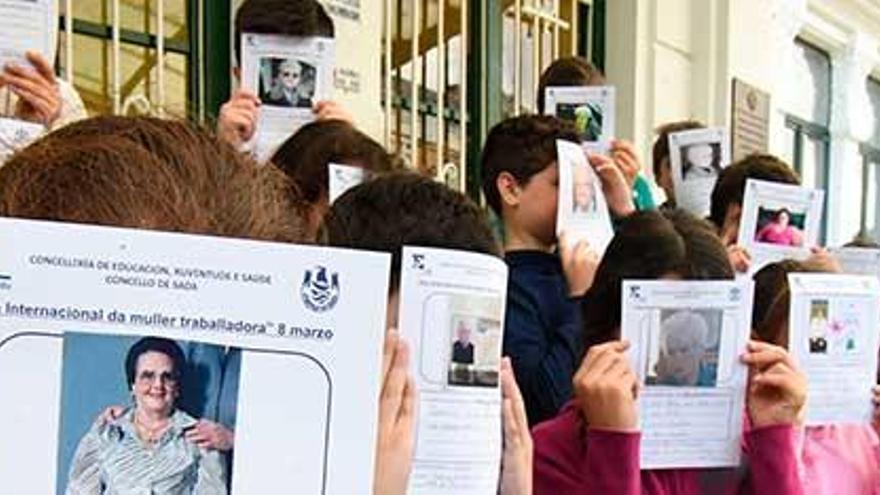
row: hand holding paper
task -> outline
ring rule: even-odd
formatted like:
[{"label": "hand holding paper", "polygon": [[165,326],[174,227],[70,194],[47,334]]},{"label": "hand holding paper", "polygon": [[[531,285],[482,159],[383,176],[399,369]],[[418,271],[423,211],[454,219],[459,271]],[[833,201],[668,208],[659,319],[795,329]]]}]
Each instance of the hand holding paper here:
[{"label": "hand holding paper", "polygon": [[250,141],[256,130],[256,125],[259,117],[261,102],[254,93],[246,89],[237,89],[233,94],[230,100],[221,106],[218,127],[218,133],[223,139],[237,148]]},{"label": "hand holding paper", "polygon": [[872,420],[872,425],[875,431],[880,435],[880,385],[875,385],[872,390],[873,394],[874,413]]},{"label": "hand holding paper", "polygon": [[568,284],[570,296],[575,297],[583,296],[592,285],[600,260],[599,255],[586,239],[579,240],[572,245],[564,231],[559,237],[559,253],[562,265]]},{"label": "hand holding paper", "polygon": [[613,431],[632,431],[638,428],[638,417],[636,403],[638,392],[638,380],[629,363],[628,359],[624,353],[630,347],[627,341],[613,341],[590,348],[581,366],[574,376],[575,395],[589,427]]},{"label": "hand holding paper", "polygon": [[616,217],[626,217],[635,211],[632,189],[628,183],[625,174],[612,159],[606,156],[597,154],[590,154],[587,158],[602,182],[602,189],[608,204],[610,210]]},{"label": "hand holding paper", "polygon": [[750,366],[750,374],[747,399],[747,406],[753,426],[758,427],[799,423],[802,419],[806,397],[806,378],[794,362],[786,350],[778,346],[762,342],[752,341],[748,343],[748,350],[741,358],[742,362]]},{"label": "hand holding paper", "polygon": [[16,64],[7,64],[0,76],[0,86],[8,86],[10,91],[19,97],[16,109],[16,117],[28,121],[40,123],[49,126],[61,113],[61,100],[60,91],[57,85],[53,69],[43,56],[36,52],[29,51],[26,55],[28,61],[32,64],[33,68],[24,67]]},{"label": "hand holding paper", "polygon": [[504,430],[504,448],[502,460],[502,470],[499,495],[531,495],[532,491],[533,456],[533,444],[529,428],[523,399],[515,380],[513,369],[509,358],[503,358],[501,366],[501,378],[503,424]]},{"label": "hand holding paper", "polygon": [[331,100],[323,100],[317,102],[313,108],[313,112],[314,112],[318,121],[339,120],[346,122],[353,125],[354,119],[347,109],[335,101]]},{"label": "hand holding paper", "polygon": [[633,145],[629,141],[618,139],[613,139],[611,143],[610,153],[611,157],[626,179],[628,186],[632,188],[638,175],[641,170],[641,162]]},{"label": "hand holding paper", "polygon": [[732,245],[727,248],[728,255],[732,268],[738,273],[748,273],[751,263],[751,257],[747,249],[738,245]]},{"label": "hand holding paper", "polygon": [[376,469],[373,494],[378,495],[405,495],[411,470],[414,445],[414,429],[416,401],[415,384],[409,370],[410,364],[410,352],[408,347],[396,331],[391,331],[386,335],[383,353],[383,385],[380,398]]}]

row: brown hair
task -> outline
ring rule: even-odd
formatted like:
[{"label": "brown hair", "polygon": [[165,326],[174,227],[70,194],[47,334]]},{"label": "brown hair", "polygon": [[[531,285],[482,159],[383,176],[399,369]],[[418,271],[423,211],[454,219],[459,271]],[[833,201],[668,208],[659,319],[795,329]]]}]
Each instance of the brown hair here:
[{"label": "brown hair", "polygon": [[285,176],[273,167],[260,167],[211,134],[185,122],[145,118],[100,117],[73,124],[38,141],[14,156],[0,171],[0,215],[25,218],[52,220],[291,242],[301,242],[305,237],[300,213],[302,208],[289,193],[290,185]]},{"label": "brown hair", "polygon": [[800,185],[800,179],[797,173],[786,163],[775,156],[768,154],[752,154],[722,170],[712,192],[711,198],[710,219],[719,229],[723,227],[727,212],[731,205],[741,205],[744,197],[746,182],[749,178],[786,184]]},{"label": "brown hair", "polygon": [[234,38],[233,42],[236,59],[239,63],[242,55],[241,44],[242,33],[279,35],[291,37],[311,37],[316,36],[334,38],[334,23],[318,0],[245,0],[238,9],[235,15],[234,26]]},{"label": "brown hair", "polygon": [[600,86],[606,83],[605,78],[601,71],[584,58],[575,56],[568,56],[556,60],[547,67],[540,77],[537,98],[538,113],[543,115],[545,106],[545,92],[547,87],[586,86]]},{"label": "brown hair", "polygon": [[791,295],[787,276],[792,273],[811,272],[827,272],[828,270],[817,264],[806,261],[798,261],[789,259],[767,265],[754,274],[755,290],[752,317],[752,328],[757,339],[777,345],[785,345],[788,339],[787,330],[781,323],[788,320]]},{"label": "brown hair", "polygon": [[356,165],[362,166],[365,170],[376,173],[387,172],[396,168],[396,164],[392,157],[382,146],[347,122],[340,120],[316,121],[303,126],[277,150],[271,160],[277,166],[297,184],[303,199],[308,203],[315,203],[328,194],[328,163]]}]

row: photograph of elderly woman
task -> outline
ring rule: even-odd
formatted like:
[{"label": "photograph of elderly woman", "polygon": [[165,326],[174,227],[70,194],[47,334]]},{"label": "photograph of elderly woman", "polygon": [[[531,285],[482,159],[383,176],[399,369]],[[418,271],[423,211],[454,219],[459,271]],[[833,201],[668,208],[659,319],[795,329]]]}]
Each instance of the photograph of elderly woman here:
[{"label": "photograph of elderly woman", "polygon": [[317,70],[313,65],[304,61],[292,58],[283,58],[267,57],[260,60],[259,97],[263,104],[270,106],[304,108],[311,109],[316,88],[316,78]]},{"label": "photograph of elderly woman", "polygon": [[235,420],[241,352],[234,348],[154,337],[138,337],[68,333],[64,337],[62,372],[62,406],[58,460],[58,494],[160,493],[169,495],[229,493],[232,453],[235,442]]},{"label": "photograph of elderly woman", "polygon": [[647,385],[657,385],[691,387],[715,387],[717,379],[718,358],[723,317],[722,310],[706,309],[661,309],[659,332],[652,333],[649,345],[649,357],[645,376]]}]

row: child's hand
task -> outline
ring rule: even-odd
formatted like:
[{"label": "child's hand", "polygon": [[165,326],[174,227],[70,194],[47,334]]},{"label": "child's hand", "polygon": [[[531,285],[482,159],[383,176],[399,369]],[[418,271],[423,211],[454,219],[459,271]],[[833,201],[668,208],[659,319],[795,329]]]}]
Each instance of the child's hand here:
[{"label": "child's hand", "polygon": [[0,75],[0,87],[7,86],[12,93],[19,97],[15,112],[17,118],[50,126],[61,115],[62,103],[60,92],[52,66],[39,52],[28,51],[26,57],[33,67],[25,67],[15,64],[7,64]]},{"label": "child's hand", "polygon": [[315,114],[318,121],[335,120],[340,120],[353,125],[353,117],[345,108],[336,102],[331,100],[324,100],[316,103],[313,108],[313,113]]},{"label": "child's hand", "polygon": [[639,387],[636,375],[632,370],[625,353],[630,343],[623,341],[614,341],[591,347],[573,379],[575,395],[587,423],[588,427],[616,431],[634,431],[638,424],[636,402]]},{"label": "child's hand", "polygon": [[880,385],[875,385],[872,390],[873,394],[874,412],[872,420],[872,425],[876,432],[880,435]]},{"label": "child's hand", "polygon": [[383,352],[383,384],[380,396],[377,455],[373,495],[405,495],[409,479],[412,463],[415,435],[413,430],[416,416],[416,398],[414,381],[410,371],[410,352],[408,347],[395,331],[389,331],[386,336]]},{"label": "child's hand", "polygon": [[744,247],[737,245],[732,245],[727,248],[728,255],[731,265],[735,272],[742,273],[748,273],[751,265],[751,257],[748,251]]},{"label": "child's hand", "polygon": [[630,188],[632,188],[638,175],[642,168],[640,161],[633,145],[629,142],[625,140],[616,139],[611,141],[610,155],[614,162],[623,174]]},{"label": "child's hand", "polygon": [[598,253],[594,250],[586,240],[579,240],[572,246],[566,233],[564,231],[559,238],[559,251],[562,267],[568,283],[570,297],[576,297],[583,296],[592,285],[600,260]]},{"label": "child's hand", "polygon": [[591,153],[588,157],[590,163],[593,167],[602,182],[602,189],[610,210],[616,217],[626,217],[635,211],[635,207],[633,199],[633,191],[626,178],[620,168],[616,165],[612,159],[606,156]]},{"label": "child's hand", "polygon": [[529,429],[524,403],[519,389],[516,383],[514,373],[509,358],[505,357],[502,362],[500,374],[503,403],[503,417],[504,445],[499,495],[531,495],[532,491],[533,453],[533,444]]},{"label": "child's hand", "polygon": [[261,104],[259,98],[251,92],[245,89],[238,89],[233,94],[230,100],[221,106],[218,127],[220,137],[238,149],[252,138],[255,132]]},{"label": "child's hand", "polygon": [[786,350],[781,347],[759,341],[750,341],[746,353],[741,356],[741,361],[750,366],[747,399],[747,405],[752,424],[757,427],[785,424],[796,424],[801,422],[805,404],[807,386],[805,377],[795,364]]},{"label": "child's hand", "polygon": [[837,259],[826,249],[822,247],[816,246],[811,249],[811,254],[806,261],[807,264],[821,270],[831,273],[841,273],[842,269]]}]

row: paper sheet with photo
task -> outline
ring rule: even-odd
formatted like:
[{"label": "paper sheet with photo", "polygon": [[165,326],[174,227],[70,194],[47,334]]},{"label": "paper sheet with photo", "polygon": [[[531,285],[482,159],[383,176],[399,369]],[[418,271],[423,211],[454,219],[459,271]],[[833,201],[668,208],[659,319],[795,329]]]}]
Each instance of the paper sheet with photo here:
[{"label": "paper sheet with photo", "polygon": [[54,51],[52,44],[54,38],[52,34],[57,27],[56,0],[0,0],[0,68],[11,62],[31,67],[25,56],[26,51],[35,51],[43,55],[45,59],[51,63]]},{"label": "paper sheet with photo", "polygon": [[789,350],[807,377],[808,391],[807,395],[806,424],[811,425],[838,423],[867,423],[871,421],[873,410],[871,390],[877,379],[878,349],[880,342],[880,280],[873,276],[846,275],[817,273],[793,273],[788,276],[791,298],[789,321]]},{"label": "paper sheet with photo", "polygon": [[362,167],[329,163],[328,166],[328,173],[329,181],[328,188],[329,203],[333,203],[348,190],[364,182],[368,177],[367,171]]},{"label": "paper sheet with photo", "polygon": [[333,75],[335,59],[335,44],[333,38],[315,37],[290,37],[244,33],[242,37],[242,86],[257,95],[262,103],[253,147],[259,160],[267,160],[280,145],[300,127],[314,120],[313,105],[319,101],[331,99],[333,88]]},{"label": "paper sheet with photo", "polygon": [[711,193],[722,169],[730,163],[730,147],[725,128],[710,128],[684,131],[670,134],[669,139],[670,164],[675,193],[676,207],[686,210],[699,217],[705,217],[709,214],[711,202]]},{"label": "paper sheet with photo", "polygon": [[609,142],[615,135],[615,120],[616,116],[615,87],[611,86],[575,86],[547,87],[545,91],[545,102],[544,113],[573,123],[580,137],[582,142]]},{"label": "paper sheet with photo", "polygon": [[40,137],[45,132],[46,128],[42,125],[16,119],[0,117],[0,165],[13,154],[17,151],[25,147]]},{"label": "paper sheet with photo", "polygon": [[[303,493],[346,495],[371,491],[376,433],[380,371],[390,257],[386,254],[111,228],[0,219],[0,387],[17,400],[5,402],[0,412],[0,478],[8,493],[63,493],[64,485],[75,481],[70,467],[84,461],[74,453],[99,415],[107,406],[133,404],[124,371],[124,356],[144,335],[174,339],[182,348],[220,351],[241,360],[238,368],[224,367],[222,382],[235,375],[235,400],[224,403],[235,417],[232,471],[232,493],[273,493],[281,486],[293,486]],[[176,399],[175,408],[197,417],[182,405],[192,399],[223,400],[218,397],[202,397],[187,385]],[[211,368],[192,361],[177,378],[202,380]],[[106,387],[119,390],[120,394],[100,399],[92,397]],[[106,455],[144,454],[128,445]],[[116,341],[125,342],[125,348],[106,354]],[[89,351],[77,361],[76,349]],[[162,463],[166,469],[187,463]],[[205,462],[217,451],[204,452]],[[140,401],[134,393],[135,411]]]},{"label": "paper sheet with photo", "polygon": [[753,285],[750,281],[626,281],[623,286],[622,337],[630,341],[629,359],[643,387],[639,397],[639,415],[642,433],[641,450],[641,469],[702,468],[733,466],[739,465],[747,369],[737,359],[745,348],[750,332]]},{"label": "paper sheet with photo", "polygon": [[747,179],[745,189],[737,244],[747,249],[752,259],[749,274],[754,273],[767,264],[786,259],[806,259],[810,254],[810,249],[818,244],[824,205],[824,191],[799,186],[751,179]]},{"label": "paper sheet with photo", "polygon": [[830,250],[841,266],[843,273],[855,275],[867,275],[880,277],[880,249],[874,248],[846,247],[842,247]]},{"label": "paper sheet with photo", "polygon": [[417,247],[405,247],[402,254],[400,297],[400,332],[411,343],[413,371],[420,400],[416,430],[416,443],[409,492],[425,495],[487,495],[497,493],[502,444],[501,431],[501,398],[499,376],[507,282],[507,267],[500,258],[476,253]]},{"label": "paper sheet with photo", "polygon": [[584,149],[580,146],[569,141],[557,140],[557,147],[559,178],[557,221],[557,234],[565,233],[570,244],[585,238],[601,256],[614,235],[614,231],[600,179],[588,161]]}]

